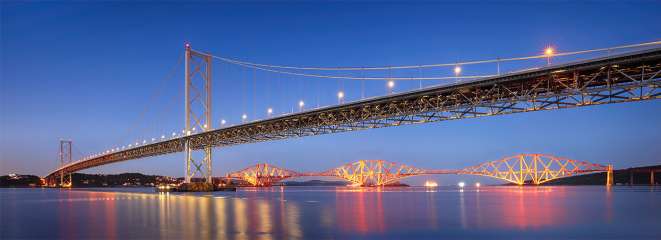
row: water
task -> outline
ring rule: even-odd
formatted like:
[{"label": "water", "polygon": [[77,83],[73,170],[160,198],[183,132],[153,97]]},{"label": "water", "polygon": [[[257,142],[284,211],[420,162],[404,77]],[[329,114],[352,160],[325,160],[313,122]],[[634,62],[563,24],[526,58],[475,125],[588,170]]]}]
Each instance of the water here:
[{"label": "water", "polygon": [[192,194],[154,193],[152,189],[99,189],[77,190],[42,189],[0,189],[0,238],[107,238],[244,239],[367,239],[382,238],[395,239],[416,238],[420,239],[457,238],[522,238],[551,239],[568,238],[599,239],[603,238],[620,239],[661,239],[661,188],[643,187],[614,187],[609,190],[603,186],[581,187],[555,187],[497,187],[467,188],[463,191],[453,188],[438,188],[433,191],[423,188],[361,189],[326,187],[298,187],[259,189],[241,189],[237,192],[196,193]]}]

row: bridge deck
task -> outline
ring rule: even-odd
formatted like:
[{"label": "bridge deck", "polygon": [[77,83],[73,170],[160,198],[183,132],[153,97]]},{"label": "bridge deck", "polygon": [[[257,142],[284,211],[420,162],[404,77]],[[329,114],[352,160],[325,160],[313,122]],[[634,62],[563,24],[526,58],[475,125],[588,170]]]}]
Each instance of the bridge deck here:
[{"label": "bridge deck", "polygon": [[466,82],[428,88],[373,98],[266,119],[138,146],[128,149],[105,154],[66,165],[50,173],[47,179],[63,172],[67,173],[116,162],[184,151],[184,142],[188,140],[193,149],[201,149],[207,146],[218,147],[264,141],[402,125],[534,111],[558,109],[603,104],[656,99],[660,99],[659,86],[661,79],[661,48],[648,50],[528,70]]}]

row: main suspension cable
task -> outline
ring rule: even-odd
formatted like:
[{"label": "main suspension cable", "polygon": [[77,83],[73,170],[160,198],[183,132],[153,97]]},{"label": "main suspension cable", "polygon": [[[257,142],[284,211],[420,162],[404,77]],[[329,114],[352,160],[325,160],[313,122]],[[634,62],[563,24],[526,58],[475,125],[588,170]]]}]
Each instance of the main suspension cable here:
[{"label": "main suspension cable", "polygon": [[[524,57],[502,58],[461,62],[418,65],[388,66],[364,67],[312,67],[290,66],[265,64],[243,61],[236,59],[218,56],[210,54],[211,57],[227,62],[237,64],[237,65],[267,68],[302,70],[336,71],[357,71],[378,70],[401,69],[424,68],[443,67],[478,64],[514,61],[549,58],[549,55],[537,55]],[[626,45],[604,48],[593,49],[560,53],[556,53],[550,56],[552,57],[567,56],[581,54],[616,50],[648,46],[660,45],[661,41],[654,41],[652,42],[648,42],[636,44]]]},{"label": "main suspension cable", "polygon": [[462,79],[471,79],[488,77],[497,76],[495,75],[483,75],[461,76],[454,76],[432,77],[423,77],[419,78],[413,77],[369,77],[345,76],[321,75],[317,74],[299,73],[295,72],[283,71],[271,69],[235,62],[229,62],[231,63],[248,68],[258,69],[259,70],[283,74],[299,76],[320,78],[335,79],[365,80],[394,80],[398,81],[407,80],[439,80]]}]

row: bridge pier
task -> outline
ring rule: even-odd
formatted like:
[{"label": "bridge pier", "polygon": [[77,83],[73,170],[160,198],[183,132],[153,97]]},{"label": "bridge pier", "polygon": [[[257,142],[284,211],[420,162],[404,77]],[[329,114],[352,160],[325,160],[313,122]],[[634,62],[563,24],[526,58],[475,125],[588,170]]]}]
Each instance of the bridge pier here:
[{"label": "bridge pier", "polygon": [[629,168],[629,185],[632,186],[634,185],[634,176],[633,172],[634,173],[633,169]]},{"label": "bridge pier", "polygon": [[651,186],[655,185],[655,177],[654,179],[655,175],[654,177],[655,172],[654,169],[651,169],[650,172],[650,185],[653,185]]},{"label": "bridge pier", "polygon": [[613,168],[612,164],[609,164],[607,167],[607,173],[606,186],[612,186],[614,184],[613,173]]}]

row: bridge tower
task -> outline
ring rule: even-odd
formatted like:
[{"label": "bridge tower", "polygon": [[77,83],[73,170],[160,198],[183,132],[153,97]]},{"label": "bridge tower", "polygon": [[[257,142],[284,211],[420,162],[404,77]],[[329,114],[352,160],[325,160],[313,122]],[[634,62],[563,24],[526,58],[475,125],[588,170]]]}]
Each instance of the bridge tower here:
[{"label": "bridge tower", "polygon": [[[70,140],[60,140],[59,157],[60,162],[60,166],[62,167],[72,162],[72,141]],[[72,184],[72,174],[70,173],[66,174],[63,169],[60,173],[60,187],[70,187]]]},{"label": "bridge tower", "polygon": [[[211,109],[212,109],[211,93],[212,71],[211,73],[212,59],[210,55],[199,52],[192,49],[190,44],[186,42],[185,47],[185,125],[184,134],[187,136],[196,133],[198,130],[202,132],[209,131],[212,127]],[[212,146],[202,146],[203,150],[203,154],[194,154],[194,149],[200,149],[200,143],[194,143],[188,138],[184,138],[184,146],[186,170],[185,177],[185,183],[191,183],[192,179],[196,177],[202,178],[208,184],[212,184]],[[196,87],[196,83],[201,83],[202,87]]]}]

